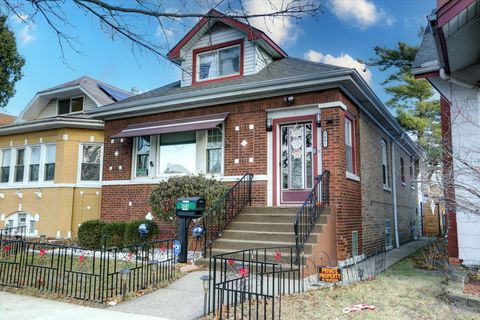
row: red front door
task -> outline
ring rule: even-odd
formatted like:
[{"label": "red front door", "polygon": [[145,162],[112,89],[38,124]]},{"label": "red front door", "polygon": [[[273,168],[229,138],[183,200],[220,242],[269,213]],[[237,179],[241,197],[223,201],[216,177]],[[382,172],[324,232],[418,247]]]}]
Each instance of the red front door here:
[{"label": "red front door", "polygon": [[278,165],[276,170],[277,174],[278,187],[280,191],[280,204],[286,204],[303,203],[309,193],[313,189],[315,173],[317,165],[316,146],[316,128],[313,121],[301,121],[293,123],[282,123],[278,125],[278,131],[277,136],[279,140],[277,144],[278,148],[277,153]]}]

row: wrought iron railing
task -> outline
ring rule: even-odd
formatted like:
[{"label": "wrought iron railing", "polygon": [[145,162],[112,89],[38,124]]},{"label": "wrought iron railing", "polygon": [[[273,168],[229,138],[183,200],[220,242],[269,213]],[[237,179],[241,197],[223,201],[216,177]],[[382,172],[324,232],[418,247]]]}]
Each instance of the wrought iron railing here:
[{"label": "wrought iron railing", "polygon": [[211,256],[210,261],[208,309],[207,313],[212,315],[214,319],[281,319],[281,295],[298,293],[304,291],[303,280],[303,263],[296,264],[296,246],[282,247],[256,248]]},{"label": "wrought iron railing", "polygon": [[9,240],[3,239],[0,243],[0,286],[28,287],[72,298],[104,303],[115,296],[143,290],[147,288],[155,288],[175,278],[175,257],[173,247],[173,239],[159,240],[118,248],[102,249],[87,249],[78,247],[20,240]]},{"label": "wrought iron railing", "polygon": [[205,213],[197,223],[201,223],[206,231],[204,238],[203,256],[205,257],[207,252],[208,243],[220,237],[224,231],[235,218],[240,211],[247,205],[251,204],[252,196],[251,198],[253,174],[247,173],[233,186],[209,209]]},{"label": "wrought iron railing", "polygon": [[319,217],[323,207],[329,206],[330,202],[329,195],[329,185],[330,171],[324,171],[321,175],[316,177],[316,181],[312,190],[301,207],[300,207],[294,220],[294,228],[297,251],[297,257],[304,248],[304,245],[313,229]]},{"label": "wrought iron railing", "polygon": [[5,240],[14,240],[12,239],[18,240],[25,239],[26,235],[26,226],[21,226],[17,227],[7,227],[3,229],[0,229],[0,241]]}]

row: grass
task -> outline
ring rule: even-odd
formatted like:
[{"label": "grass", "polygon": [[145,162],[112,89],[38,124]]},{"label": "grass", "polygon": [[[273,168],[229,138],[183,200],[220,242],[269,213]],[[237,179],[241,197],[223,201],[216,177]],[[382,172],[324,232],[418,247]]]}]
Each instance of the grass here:
[{"label": "grass", "polygon": [[[325,288],[296,295],[282,297],[282,318],[299,320],[305,319],[386,319],[480,319],[480,315],[472,311],[458,308],[444,301],[442,292],[443,275],[439,272],[421,270],[414,268],[411,260],[405,260],[396,264],[374,280],[343,287]],[[347,314],[342,313],[343,308],[362,303],[376,305],[376,310],[364,310]]]}]

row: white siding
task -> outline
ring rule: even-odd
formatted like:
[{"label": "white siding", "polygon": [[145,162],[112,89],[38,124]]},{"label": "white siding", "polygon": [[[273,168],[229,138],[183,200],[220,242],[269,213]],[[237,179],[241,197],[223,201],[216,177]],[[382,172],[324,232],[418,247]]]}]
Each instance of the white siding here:
[{"label": "white siding", "polygon": [[252,43],[248,41],[247,36],[243,33],[233,28],[227,27],[218,28],[212,28],[212,29],[201,37],[197,42],[193,41],[193,46],[185,47],[181,50],[181,55],[184,60],[182,64],[182,79],[181,86],[188,86],[192,84],[192,76],[193,72],[192,68],[193,56],[192,54],[194,49],[200,48],[244,38],[244,75],[249,75],[256,72],[255,53],[255,47]]},{"label": "white siding", "polygon": [[97,107],[97,106],[93,100],[87,96],[85,96],[84,103],[84,110],[89,110],[98,108]]},{"label": "white siding", "polygon": [[53,99],[49,101],[49,102],[38,115],[37,119],[44,118],[53,117],[57,115],[57,100],[55,99]]},{"label": "white siding", "polygon": [[257,46],[255,47],[256,63],[255,68],[255,72],[258,72],[262,70],[265,66],[269,64],[273,61],[270,55],[264,51],[264,50]]}]

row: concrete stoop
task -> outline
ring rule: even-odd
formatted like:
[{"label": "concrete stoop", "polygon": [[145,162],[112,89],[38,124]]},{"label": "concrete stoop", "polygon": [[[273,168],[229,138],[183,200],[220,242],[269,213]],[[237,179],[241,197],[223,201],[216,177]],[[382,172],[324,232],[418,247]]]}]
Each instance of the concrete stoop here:
[{"label": "concrete stoop", "polygon": [[[298,208],[294,207],[246,207],[242,211],[224,232],[220,238],[214,241],[212,249],[212,255],[221,254],[247,249],[258,248],[278,247],[295,246],[295,236],[293,224]],[[304,252],[307,257],[312,253],[313,248],[316,244],[318,236],[323,232],[327,222],[328,214],[322,214],[316,224],[304,248]],[[197,264],[208,265],[208,259],[204,259],[196,262]],[[271,252],[266,253],[271,255]]]}]

